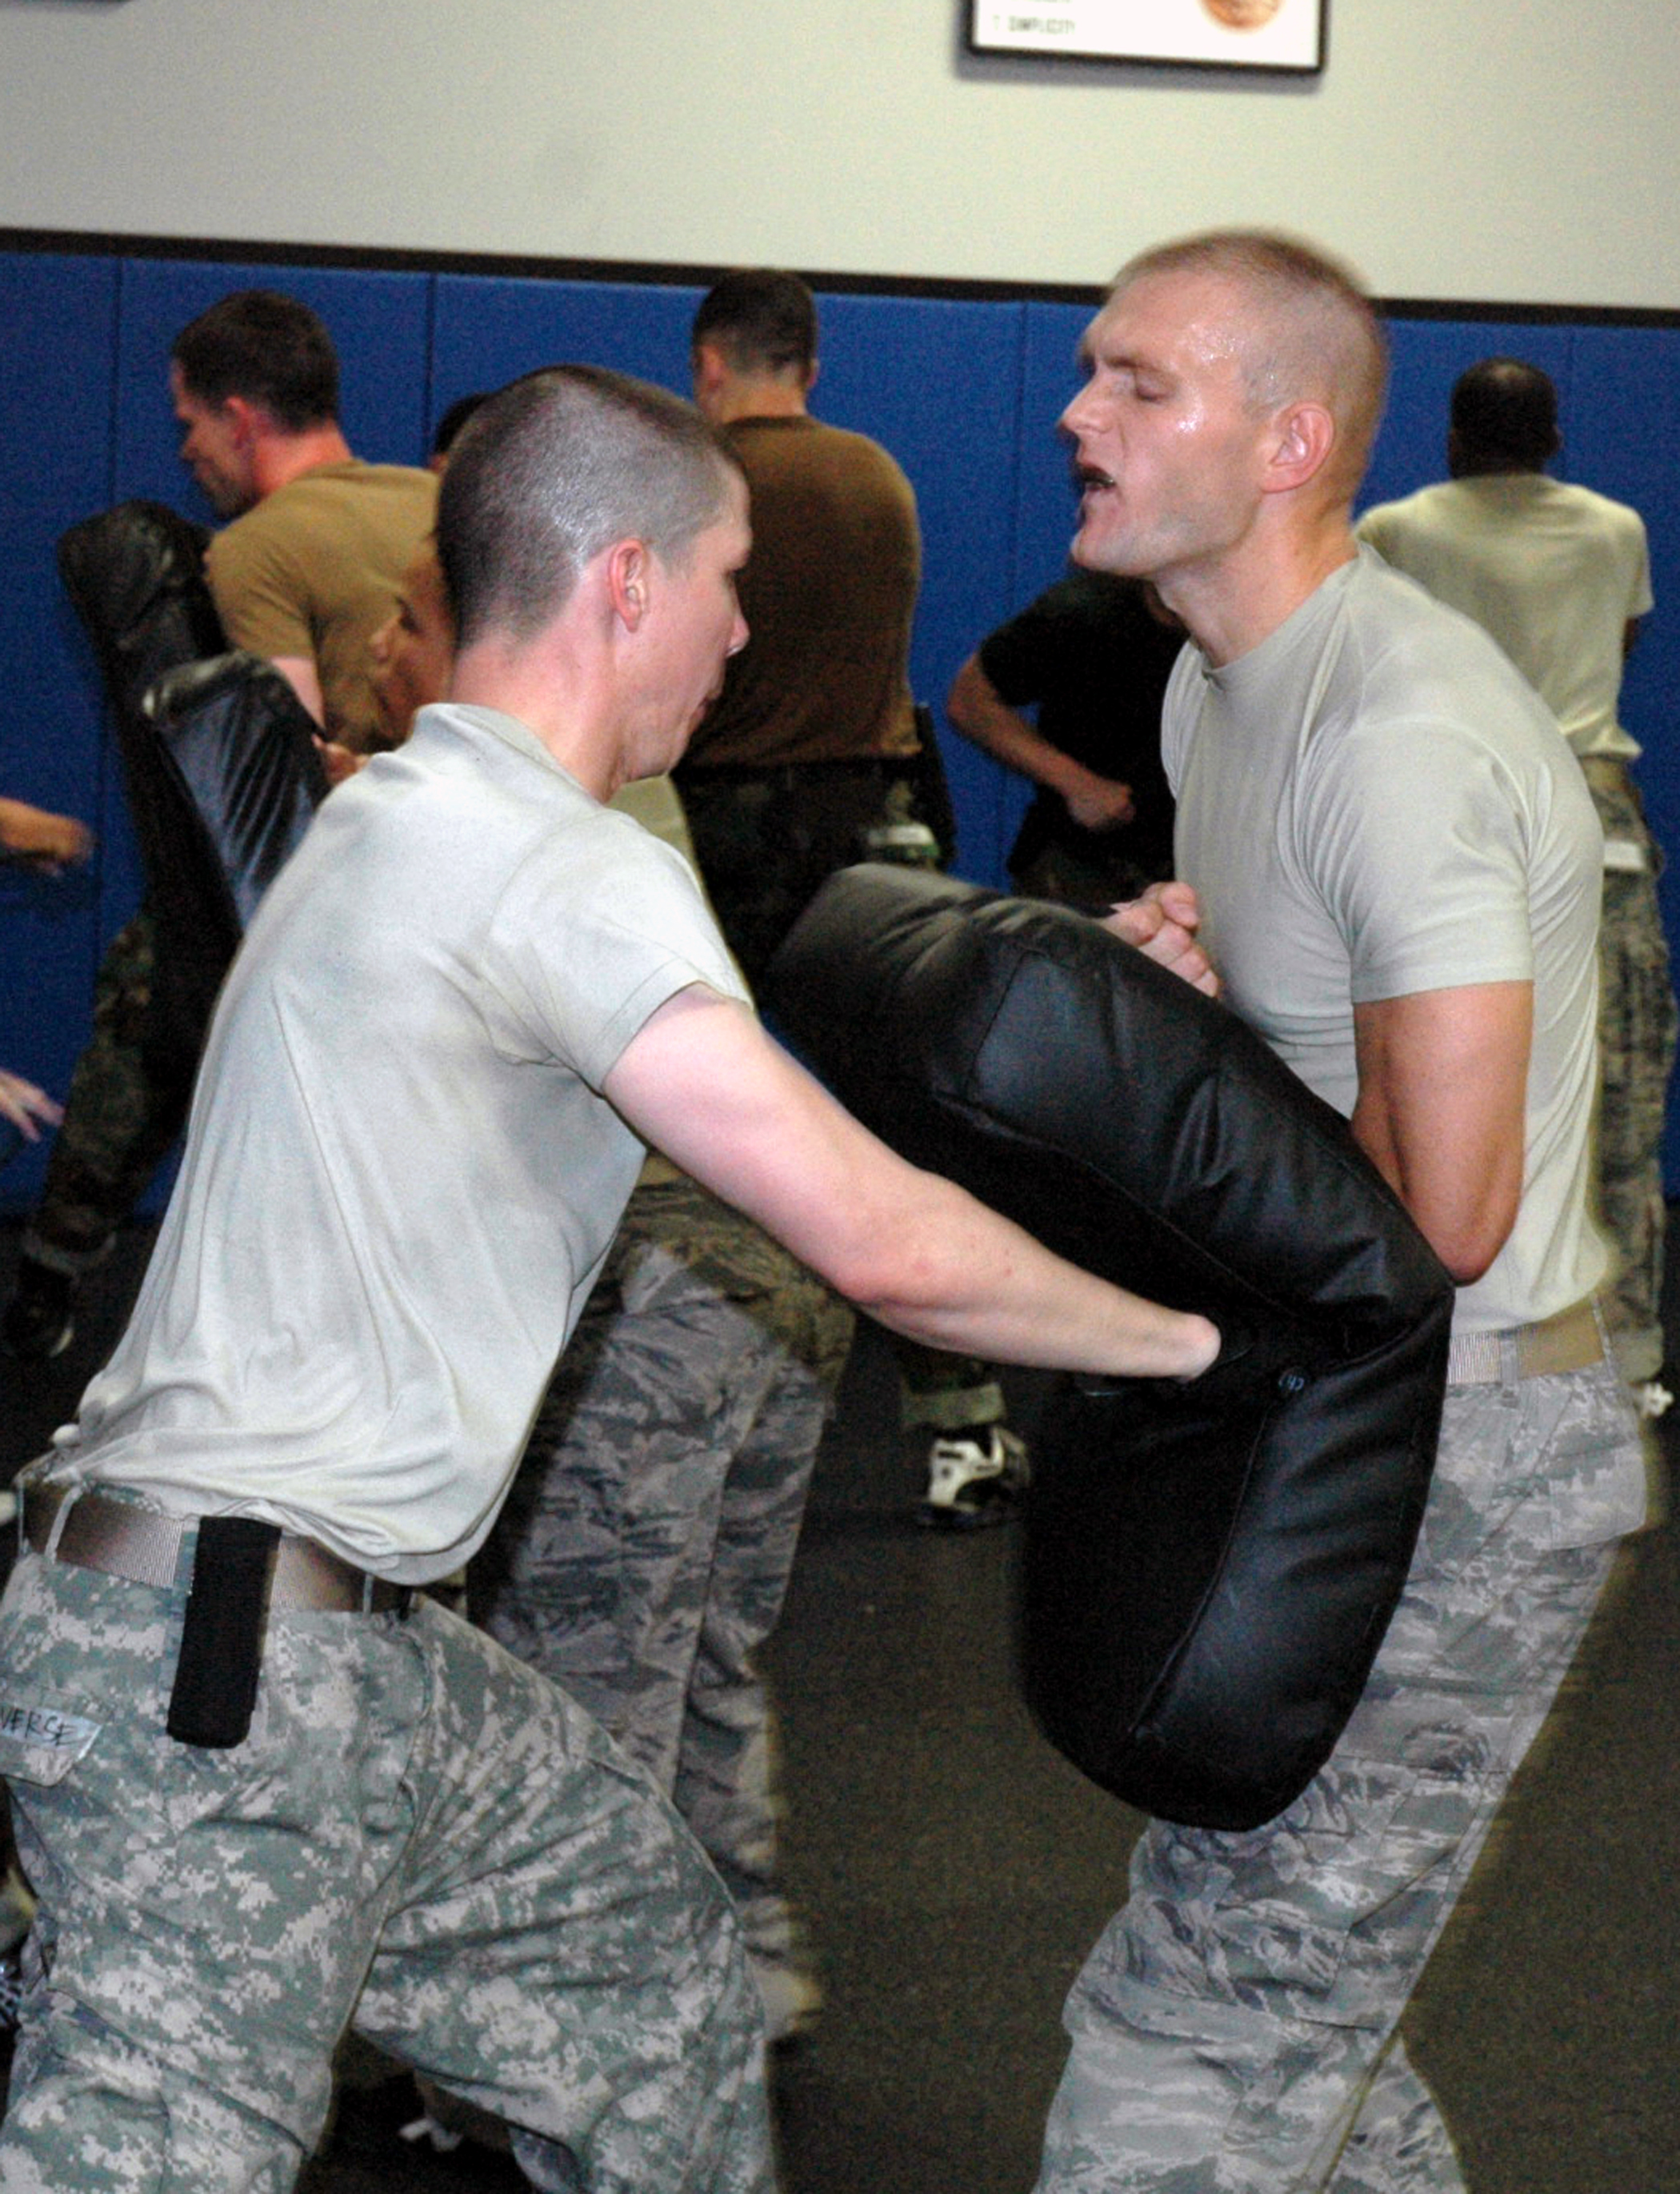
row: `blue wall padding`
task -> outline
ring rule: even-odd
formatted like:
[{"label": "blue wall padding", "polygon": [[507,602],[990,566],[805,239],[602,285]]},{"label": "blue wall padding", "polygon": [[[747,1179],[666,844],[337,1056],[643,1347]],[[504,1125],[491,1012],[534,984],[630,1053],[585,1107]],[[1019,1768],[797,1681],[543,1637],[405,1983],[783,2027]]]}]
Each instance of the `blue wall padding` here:
[{"label": "blue wall padding", "polygon": [[[9,367],[0,384],[0,519],[3,519],[0,634],[9,672],[9,705],[0,719],[0,790],[85,818],[101,832],[96,865],[76,878],[42,883],[0,868],[0,1061],[61,1093],[86,1032],[98,953],[136,903],[140,880],[89,658],[62,599],[52,554],[58,534],[77,520],[127,496],[155,496],[207,522],[210,514],[180,463],[165,382],[169,342],[187,319],[233,287],[277,286],[303,297],[326,318],[344,361],[344,421],[353,447],[370,459],[422,462],[433,422],[456,397],[559,359],[599,362],[685,391],[693,285],[18,251],[0,254],[0,336]],[[1068,460],[1055,421],[1077,386],[1076,345],[1090,315],[1079,303],[849,292],[825,296],[818,413],[883,440],[910,474],[920,506],[926,567],[911,668],[919,697],[940,707],[954,671],[987,631],[1062,570],[1075,517]],[[1637,505],[1650,530],[1658,604],[1628,671],[1624,716],[1647,749],[1640,775],[1658,836],[1680,846],[1680,758],[1666,722],[1680,658],[1680,329],[1613,322],[1573,324],[1441,318],[1394,322],[1395,382],[1363,502],[1395,497],[1442,475],[1448,391],[1465,364],[1501,350],[1535,360],[1558,380],[1568,442],[1559,471]],[[948,732],[943,743],[960,821],[960,868],[980,882],[1002,882],[1004,858],[1027,796],[1022,784]],[[26,1209],[39,1185],[40,1156],[31,1153],[0,1178],[0,1209]],[[1671,1186],[1680,1181],[1680,1101],[1669,1134]],[[1665,900],[1671,933],[1680,935],[1680,884]]]},{"label": "blue wall padding", "polygon": [[[0,376],[0,433],[8,457],[0,465],[0,533],[5,560],[0,621],[8,671],[6,706],[0,712],[0,790],[101,826],[106,816],[110,752],[101,728],[95,678],[57,582],[53,553],[57,536],[78,517],[111,500],[111,448],[118,269],[110,259],[0,255],[0,327],[7,368]],[[101,905],[104,865],[59,882],[39,881],[0,864],[0,1062],[61,1092],[87,1029],[91,983],[108,917]],[[39,1154],[31,1154],[7,1171],[0,1187],[13,1196],[38,1176]]]},{"label": "blue wall padding", "polygon": [[548,364],[587,362],[687,390],[690,324],[702,292],[697,288],[611,282],[592,284],[445,274],[436,280],[433,365],[433,418],[465,393],[497,388],[518,374]]}]

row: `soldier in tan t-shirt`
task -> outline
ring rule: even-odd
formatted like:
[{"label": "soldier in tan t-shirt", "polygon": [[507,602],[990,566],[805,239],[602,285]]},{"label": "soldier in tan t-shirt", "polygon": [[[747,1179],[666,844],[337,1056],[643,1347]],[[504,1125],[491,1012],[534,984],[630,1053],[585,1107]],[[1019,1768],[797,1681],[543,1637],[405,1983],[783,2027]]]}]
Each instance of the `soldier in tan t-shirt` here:
[{"label": "soldier in tan t-shirt", "polygon": [[[437,480],[427,470],[363,464],[353,457],[337,422],[338,365],[330,336],[315,313],[280,293],[248,290],[226,296],[183,330],[172,348],[169,386],[183,434],[181,457],[216,509],[232,521],[210,544],[205,572],[230,643],[273,662],[321,729],[324,762],[335,780],[354,767],[354,756],[386,745],[369,681],[369,640],[395,606],[399,577],[434,522]],[[95,996],[95,1037],[78,1067],[41,1203],[25,1237],[12,1299],[0,1321],[0,1346],[23,1360],[47,1361],[70,1343],[80,1276],[102,1258],[148,1175],[183,1123],[197,1048],[178,1027],[160,1037],[154,1013],[156,931],[144,905],[108,949]]]},{"label": "soldier in tan t-shirt", "polygon": [[232,521],[210,544],[206,573],[231,642],[275,662],[331,743],[364,753],[384,744],[368,681],[368,641],[394,606],[400,577],[435,520],[436,476],[418,468],[364,464],[352,455],[338,422],[338,365],[328,331],[309,307],[278,293],[254,290],[232,293],[188,325],[172,346],[171,393],[184,435],[181,456],[214,506]]}]

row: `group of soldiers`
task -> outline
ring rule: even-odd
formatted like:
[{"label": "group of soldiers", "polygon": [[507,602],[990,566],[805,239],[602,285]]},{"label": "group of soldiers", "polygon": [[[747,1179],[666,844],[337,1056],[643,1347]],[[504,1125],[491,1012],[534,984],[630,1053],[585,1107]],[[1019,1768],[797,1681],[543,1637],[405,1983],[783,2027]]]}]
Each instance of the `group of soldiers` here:
[{"label": "group of soldiers", "polygon": [[[433,552],[444,675],[402,744],[333,704],[325,657],[246,628],[349,761],[245,939],[210,1027],[181,1174],[129,1330],[51,1451],[22,1478],[25,1548],[0,1605],[0,1760],[37,1898],[0,2187],[285,2186],[320,2134],[334,2047],[351,2025],[437,2085],[502,2116],[534,2185],[606,2190],[765,2189],[774,2182],[763,2044],[816,2007],[771,1866],[752,1648],[776,1614],[810,1454],[844,1342],[830,1289],[917,1346],[966,1359],[958,1397],[995,1363],[1189,1381],[1217,1361],[1222,1337],[1205,1318],[1112,1289],[867,1134],[776,1046],[743,982],[827,870],[929,824],[902,647],[860,657],[835,604],[812,643],[836,665],[821,697],[754,652],[754,593],[805,556],[915,592],[914,511],[885,452],[810,418],[816,351],[788,277],[720,284],[695,323],[696,407],[595,368],[545,369],[485,399],[452,448],[440,491],[398,480],[404,567]],[[1661,1363],[1594,1307],[1608,1263],[1592,1217],[1601,900],[1649,902],[1654,863],[1603,680],[1577,724],[1516,645],[1443,606],[1450,554],[1531,518],[1564,548],[1597,516],[1497,424],[1534,396],[1528,370],[1497,361],[1465,382],[1452,510],[1353,514],[1385,393],[1382,327],[1347,270],[1296,239],[1231,230],[1161,247],[1125,267],[1083,341],[1084,383],[1063,417],[1082,488],[1074,555],[1173,640],[1161,727],[1176,872],[1101,916],[1125,940],[1244,1017],[1350,1127],[1459,1287],[1442,1439],[1413,1571],[1361,1703],[1327,1766],[1278,1820],[1242,1834],[1149,1825],[1131,1890],[1069,1997],[1070,2058],[1046,2130],[1041,2194],[1457,2189],[1452,2140],[1396,2036],[1399,2016],[1645,1502],[1634,1406]],[[267,605],[289,566],[322,568],[298,502],[376,500],[318,393],[297,413],[216,376],[198,322],[173,365],[186,458],[230,516],[209,567],[231,634],[235,577]],[[989,643],[960,678],[958,701],[1098,840],[1142,815],[1131,780],[1025,742],[999,713],[1035,698]],[[934,1415],[929,1505],[977,1511],[1023,1475],[995,1413]],[[775,533],[777,477],[824,475],[857,530],[846,560]],[[614,805],[630,784],[678,773],[714,915],[686,861]],[[515,1655],[427,1594],[487,1548]],[[1609,520],[1623,627],[1649,606],[1639,542]],[[847,751],[824,708],[863,692],[874,743]],[[658,1486],[669,1416],[708,1427]],[[719,1554],[714,1583],[661,1584],[703,1544]],[[540,1406],[537,1476],[514,1476]],[[939,1476],[940,1439],[975,1450]],[[662,1610],[687,1626],[674,1668]]]}]

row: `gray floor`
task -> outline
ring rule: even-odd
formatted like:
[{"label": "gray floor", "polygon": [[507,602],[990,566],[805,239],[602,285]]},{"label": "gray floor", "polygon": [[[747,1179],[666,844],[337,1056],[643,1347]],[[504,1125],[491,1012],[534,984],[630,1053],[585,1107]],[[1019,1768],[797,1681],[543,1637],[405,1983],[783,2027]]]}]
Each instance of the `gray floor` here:
[{"label": "gray floor", "polygon": [[[789,1876],[810,1908],[823,1958],[829,2002],[821,2028],[779,2071],[779,2101],[788,2194],[1024,2194],[1061,2055],[1059,2002],[1086,1947],[1121,1898],[1136,1818],[1086,1783],[1036,1736],[1009,1676],[1010,1531],[955,1541],[915,1531],[907,1515],[913,1485],[897,1450],[890,1368],[878,1344],[858,1352],[821,1467],[773,1671],[786,1725]],[[1475,2194],[1659,2194],[1680,2186],[1680,2086],[1669,2070],[1680,2013],[1680,1829],[1673,1803],[1680,1745],[1680,1582],[1671,1535],[1659,1530],[1636,1543],[1573,1691],[1520,1783],[1504,1826],[1408,2018],[1409,2043],[1447,2105]],[[507,2161],[473,2148],[429,2159],[391,2136],[374,2093],[348,2095],[334,2148],[307,2174],[310,2194],[519,2185]],[[78,1340],[59,1364],[29,1375],[0,1357],[0,1478],[39,1449],[107,1347],[138,1272],[141,1237],[99,1277]],[[7,1285],[14,1240],[0,1232],[0,1288]],[[1022,1381],[1017,1409],[1029,1422],[1034,1387]]]}]

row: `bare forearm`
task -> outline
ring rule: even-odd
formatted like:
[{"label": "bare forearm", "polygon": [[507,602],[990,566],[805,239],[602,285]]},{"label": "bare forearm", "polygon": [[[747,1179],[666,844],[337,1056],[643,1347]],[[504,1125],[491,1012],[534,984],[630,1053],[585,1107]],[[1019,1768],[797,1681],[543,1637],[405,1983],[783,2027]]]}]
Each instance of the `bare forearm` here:
[{"label": "bare forearm", "polygon": [[606,1094],[630,1122],[684,1169],[758,1222],[839,1290],[895,1329],[936,1345],[988,1358],[1112,1376],[1193,1376],[1217,1353],[1218,1336],[1206,1320],[1144,1301],[1054,1257],[1029,1235],[948,1180],[910,1165],[869,1134],[760,1031],[744,1009],[699,989],[679,993],[655,1013],[606,1078]]},{"label": "bare forearm", "polygon": [[324,697],[317,665],[311,658],[273,658],[273,666],[290,684],[302,705],[318,726],[324,726],[325,721]]},{"label": "bare forearm", "polygon": [[882,1323],[920,1341],[999,1362],[1025,1364],[1110,1376],[1185,1378],[1206,1370],[1218,1351],[1218,1332],[1204,1318],[1171,1310],[1111,1284],[1054,1256],[1024,1232],[937,1176],[918,1175],[884,1247],[899,1267],[880,1281],[857,1272],[853,1298]]},{"label": "bare forearm", "polygon": [[0,798],[0,852],[13,859],[52,872],[65,865],[86,859],[92,848],[91,833],[79,821],[9,798]]}]

